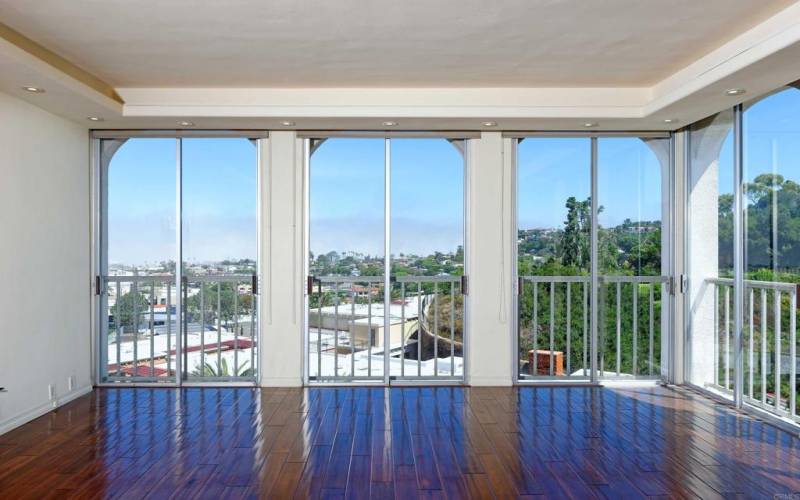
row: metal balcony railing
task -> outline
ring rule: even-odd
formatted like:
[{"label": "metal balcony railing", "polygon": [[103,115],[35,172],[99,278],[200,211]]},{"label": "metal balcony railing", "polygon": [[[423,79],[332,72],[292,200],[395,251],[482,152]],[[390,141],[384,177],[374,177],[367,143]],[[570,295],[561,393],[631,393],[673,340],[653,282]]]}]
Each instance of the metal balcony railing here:
[{"label": "metal balcony railing", "polygon": [[[783,417],[800,422],[797,412],[797,368],[798,362],[796,346],[797,285],[792,283],[745,280],[743,331],[742,338],[744,402]],[[727,278],[711,278],[704,280],[713,294],[714,324],[716,328],[713,345],[714,380],[711,386],[724,391],[733,391],[734,370],[733,363],[735,345],[733,309],[732,303],[734,280]]]},{"label": "metal balcony railing", "polygon": [[[309,377],[313,380],[351,380],[383,378],[386,368],[391,378],[460,378],[463,374],[463,340],[460,333],[463,328],[462,278],[458,276],[400,276],[391,278],[391,300],[387,311],[384,305],[384,276],[324,276],[309,278],[308,289],[309,299],[308,336]],[[385,350],[389,350],[389,366],[384,368]],[[384,332],[388,323],[389,332]]]},{"label": "metal balcony railing", "polygon": [[[107,348],[106,381],[165,381],[176,376],[175,369],[177,356],[182,354],[183,368],[182,377],[186,379],[255,381],[257,351],[256,308],[253,292],[254,279],[251,275],[193,276],[184,279],[182,290],[184,313],[180,322],[174,306],[176,296],[174,275],[144,275],[140,276],[103,276],[107,313],[106,342]],[[178,335],[182,335],[182,350],[178,352]]]},{"label": "metal balcony railing", "polygon": [[[520,378],[589,376],[590,336],[590,297],[591,281],[589,276],[539,276],[530,275],[519,277],[518,301],[520,357]],[[600,276],[598,303],[598,362],[599,376],[607,378],[659,378],[661,351],[661,305],[664,286],[670,280],[665,276]],[[642,319],[647,319],[647,326],[642,328]]]},{"label": "metal balcony railing", "polygon": [[[464,292],[464,280],[459,276],[398,276],[396,281],[399,286],[402,320],[402,352],[406,353],[408,333],[406,320],[407,293],[415,294],[417,298],[418,319],[417,324],[416,369],[414,374],[414,363],[411,363],[412,374],[406,373],[406,360],[401,363],[399,373],[391,374],[403,378],[411,376],[423,377],[423,352],[425,344],[432,344],[433,356],[433,368],[431,376],[435,378],[446,376],[455,378],[463,376],[463,320],[464,316],[463,299],[458,303]],[[449,306],[444,318],[440,318],[440,299],[443,295],[447,297]],[[459,329],[456,324],[459,317],[462,323]],[[441,359],[441,354],[448,355]]]}]

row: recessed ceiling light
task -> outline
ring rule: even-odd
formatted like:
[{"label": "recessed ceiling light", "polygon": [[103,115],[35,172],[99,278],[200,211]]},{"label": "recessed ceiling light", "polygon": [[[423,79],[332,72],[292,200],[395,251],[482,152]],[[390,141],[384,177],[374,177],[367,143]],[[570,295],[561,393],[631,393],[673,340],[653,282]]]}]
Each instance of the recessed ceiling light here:
[{"label": "recessed ceiling light", "polygon": [[726,95],[731,96],[735,96],[740,95],[745,93],[746,91],[745,89],[737,88],[733,88],[725,91]]},{"label": "recessed ceiling light", "polygon": [[582,125],[587,128],[596,127],[598,124],[595,122],[587,122]]},{"label": "recessed ceiling light", "polygon": [[488,127],[492,127],[497,126],[497,122],[491,121],[486,121],[482,123],[482,125]]},{"label": "recessed ceiling light", "polygon": [[383,126],[392,127],[398,125],[398,123],[394,121],[385,121],[381,124],[383,124]]},{"label": "recessed ceiling light", "polygon": [[28,92],[42,94],[40,93],[45,93],[45,90],[42,88],[30,86],[26,86],[22,89]]},{"label": "recessed ceiling light", "polygon": [[179,124],[180,126],[185,127],[193,127],[195,124],[193,122],[187,121],[180,121]]},{"label": "recessed ceiling light", "polygon": [[667,118],[663,120],[663,122],[668,124],[672,123],[676,123],[678,120],[674,118]]},{"label": "recessed ceiling light", "polygon": [[89,120],[95,122],[99,122],[104,121],[104,119],[100,117],[91,116],[86,118]]},{"label": "recessed ceiling light", "polygon": [[286,127],[290,127],[295,125],[295,122],[291,121],[281,121],[280,123],[281,125]]}]

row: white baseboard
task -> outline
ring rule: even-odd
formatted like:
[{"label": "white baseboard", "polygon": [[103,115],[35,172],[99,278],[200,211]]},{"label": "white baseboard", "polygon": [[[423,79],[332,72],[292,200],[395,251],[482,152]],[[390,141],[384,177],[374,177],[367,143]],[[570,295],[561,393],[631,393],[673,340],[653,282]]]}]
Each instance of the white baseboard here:
[{"label": "white baseboard", "polygon": [[303,383],[302,378],[298,377],[262,377],[260,381],[260,387],[302,387]]},{"label": "white baseboard", "polygon": [[90,393],[93,389],[92,385],[86,385],[63,395],[52,402],[48,402],[18,415],[10,418],[0,423],[0,435],[4,434],[18,427],[52,411],[86,394]]}]

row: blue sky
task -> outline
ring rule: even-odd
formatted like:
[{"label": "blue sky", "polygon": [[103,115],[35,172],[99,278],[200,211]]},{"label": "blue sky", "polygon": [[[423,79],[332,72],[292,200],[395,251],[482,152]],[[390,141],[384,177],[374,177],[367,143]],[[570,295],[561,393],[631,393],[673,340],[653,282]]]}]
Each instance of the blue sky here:
[{"label": "blue sky", "polygon": [[[590,196],[591,143],[589,138],[546,138],[538,137],[523,140],[518,147],[518,215],[519,227],[523,229],[562,227],[566,216],[565,200],[571,196],[583,201]],[[652,148],[636,137],[623,138],[603,138],[598,140],[598,180],[599,202],[603,209],[599,217],[601,225],[608,227],[617,225],[627,218],[634,220],[661,220],[661,165]],[[652,147],[664,149],[664,139]]]},{"label": "blue sky", "polygon": [[[196,262],[236,258],[256,258],[256,147],[246,139],[187,139],[183,140],[184,172],[185,259]],[[376,255],[383,254],[383,139],[336,138],[327,140],[313,155],[311,165],[311,249],[314,253],[349,250]],[[175,139],[131,139],[114,155],[109,172],[109,262],[146,264],[175,258]],[[463,242],[463,159],[457,149],[443,139],[392,139],[392,253],[426,254],[435,251],[450,252]],[[565,201],[570,195],[583,200],[589,196],[590,140],[583,138],[528,138],[519,146],[518,199],[520,228],[561,227],[566,216]],[[661,178],[659,161],[651,148],[637,138],[605,138],[598,141],[599,200],[604,209],[600,224],[612,227],[627,218],[634,220],[661,219]],[[800,183],[800,128],[796,119],[800,108],[800,91],[790,89],[756,104],[745,112],[745,179],[773,170]],[[721,151],[720,186],[722,192],[732,191],[732,141],[729,136]]]},{"label": "blue sky", "polygon": [[[372,255],[383,256],[384,206],[384,139],[332,138],[322,144],[312,157],[310,168],[310,215],[311,225],[310,249],[315,254],[331,251],[354,251]],[[392,191],[391,196],[392,254],[398,255],[402,253],[427,254],[435,251],[451,252],[463,243],[464,171],[463,158],[457,149],[445,139],[408,139],[391,140]]]},{"label": "blue sky", "polygon": [[[764,100],[759,99],[752,106],[746,105],[743,120],[744,141],[743,146],[745,181],[750,182],[759,174],[775,172],[792,181],[800,183],[800,125],[796,122],[800,109],[800,90],[790,89],[772,95]],[[718,184],[721,193],[733,193],[733,154],[732,113],[728,113],[731,129],[721,147],[719,158],[720,163]]]},{"label": "blue sky", "polygon": [[[256,147],[246,139],[183,139],[183,169],[184,259],[189,262],[215,261],[230,258],[256,258]],[[175,258],[176,139],[131,139],[122,146],[113,158],[109,170],[108,230],[109,234],[109,262],[132,264],[154,263]]]}]

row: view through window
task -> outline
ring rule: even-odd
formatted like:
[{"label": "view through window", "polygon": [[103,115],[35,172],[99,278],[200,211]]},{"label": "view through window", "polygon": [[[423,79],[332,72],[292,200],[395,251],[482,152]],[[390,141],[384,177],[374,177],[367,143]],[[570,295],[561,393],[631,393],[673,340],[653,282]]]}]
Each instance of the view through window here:
[{"label": "view through window", "polygon": [[[104,345],[103,377],[106,381],[127,380],[175,381],[177,376],[187,379],[253,379],[255,374],[257,335],[254,294],[257,240],[257,149],[254,142],[245,138],[123,138],[101,140],[102,194],[102,275],[105,293],[101,296]],[[178,189],[181,193],[183,283],[176,284]],[[178,321],[178,293],[183,302],[184,321]],[[178,162],[180,157],[181,183],[178,187]]]},{"label": "view through window", "polygon": [[[330,138],[310,141],[309,184],[309,266],[311,291],[308,306],[308,376],[314,380],[402,379],[411,378],[459,378],[463,376],[463,313],[462,280],[464,265],[464,153],[466,142],[434,138]],[[390,293],[384,293],[387,264],[389,271]],[[388,264],[384,247],[388,237],[389,245]]]},{"label": "view through window", "polygon": [[[667,300],[666,277],[662,276],[662,214],[666,209],[662,198],[663,178],[670,162],[670,141],[666,138],[612,137],[553,137],[541,136],[523,139],[517,147],[517,204],[518,344],[519,378],[567,378],[588,379],[591,375],[591,271],[593,259],[598,259],[598,377],[660,377],[664,315],[660,313]],[[593,255],[591,249],[593,199],[591,195],[593,154],[592,141],[596,141],[598,236],[598,253]]]}]

